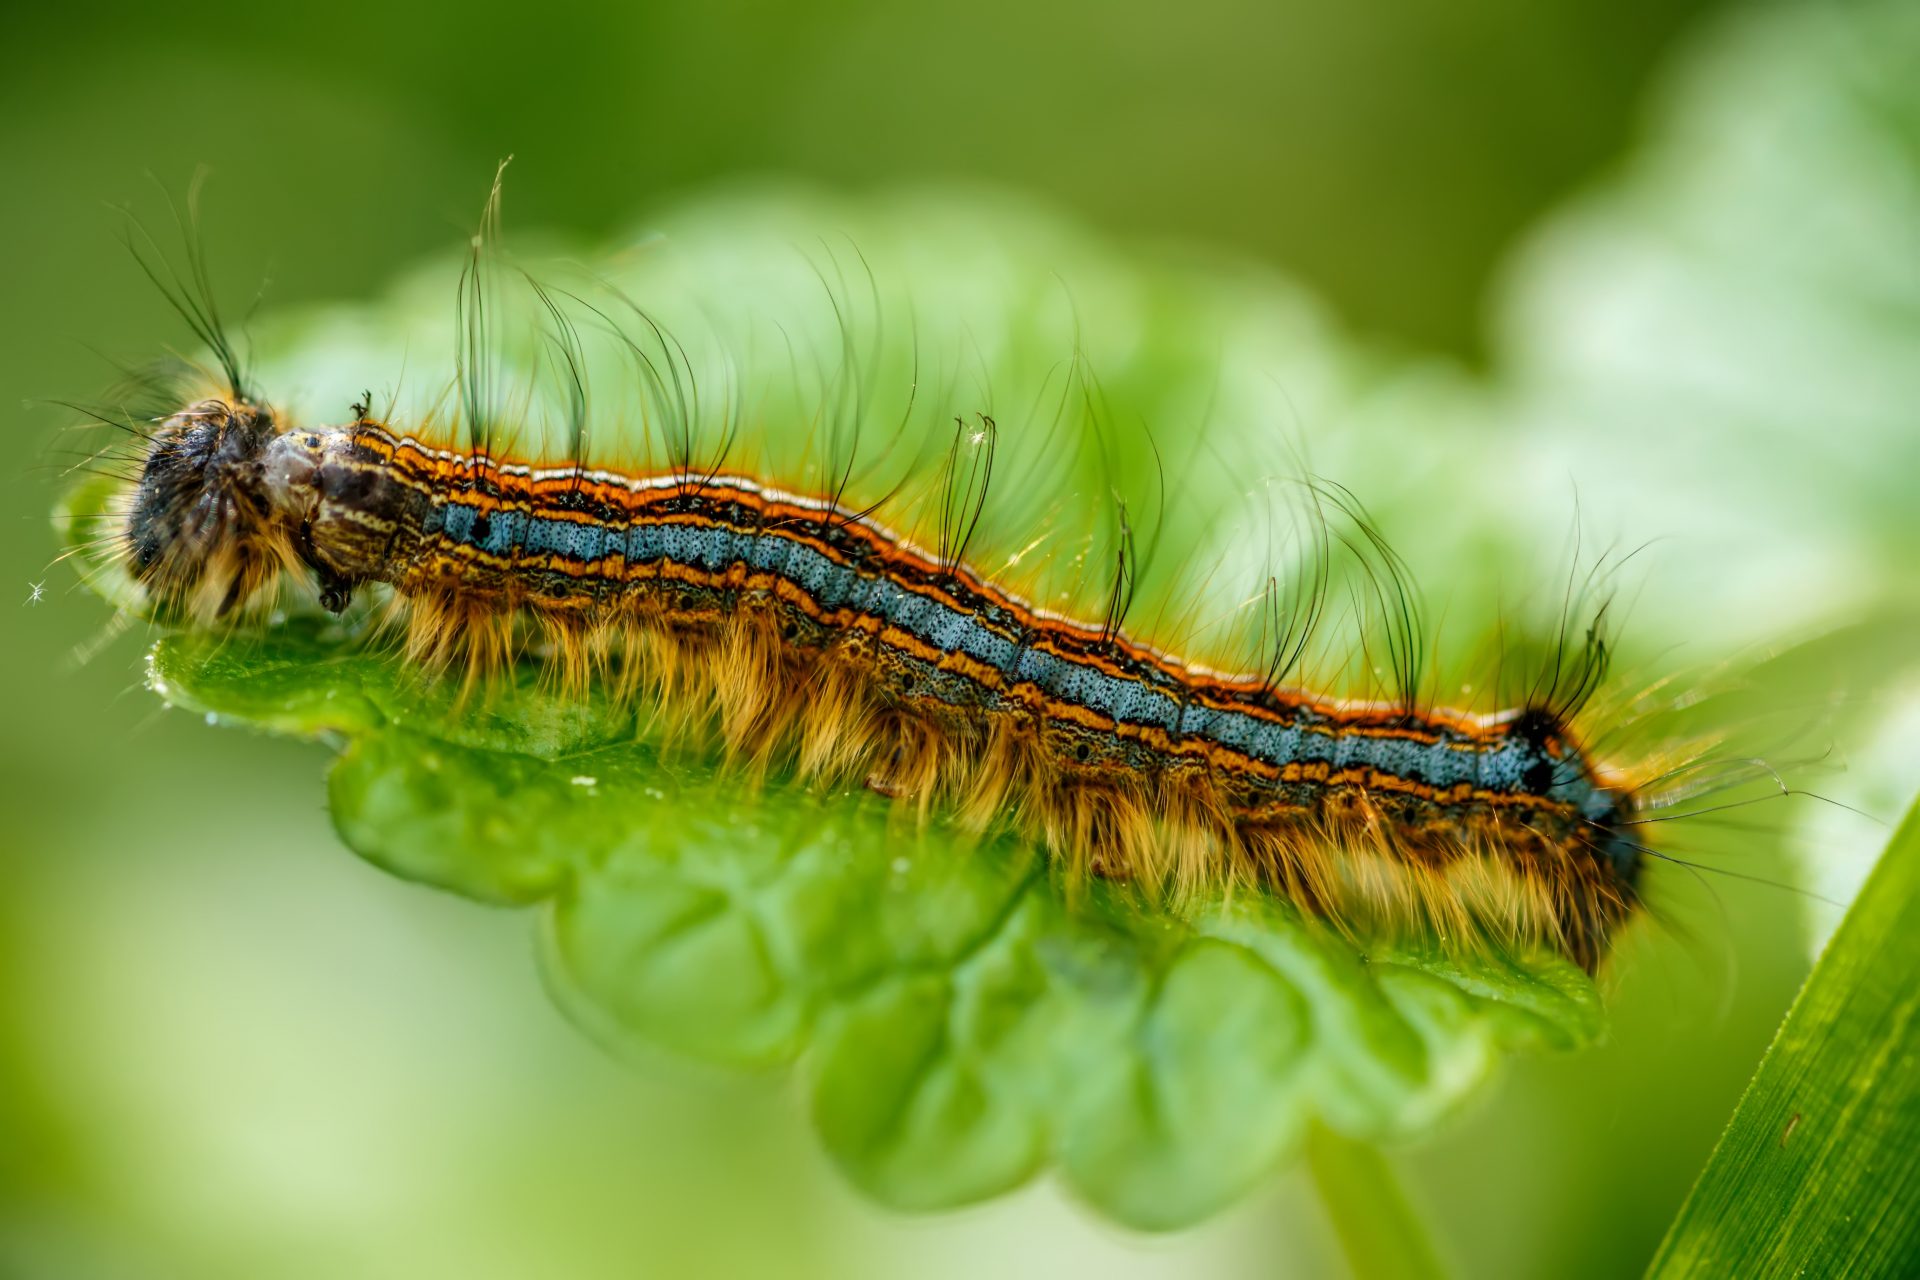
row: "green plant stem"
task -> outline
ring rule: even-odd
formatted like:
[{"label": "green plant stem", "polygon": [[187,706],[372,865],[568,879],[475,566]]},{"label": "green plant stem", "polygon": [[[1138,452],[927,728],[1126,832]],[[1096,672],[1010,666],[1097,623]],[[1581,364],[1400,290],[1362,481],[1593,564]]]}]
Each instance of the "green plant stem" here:
[{"label": "green plant stem", "polygon": [[1307,1150],[1309,1166],[1323,1204],[1356,1280],[1436,1280],[1445,1274],[1423,1224],[1406,1197],[1385,1158],[1374,1146],[1354,1141],[1320,1124],[1310,1131]]},{"label": "green plant stem", "polygon": [[1918,802],[1891,842],[1795,1001],[1649,1271],[1651,1277],[1806,1275],[1861,1277],[1911,1275],[1920,1258],[1920,806]]}]

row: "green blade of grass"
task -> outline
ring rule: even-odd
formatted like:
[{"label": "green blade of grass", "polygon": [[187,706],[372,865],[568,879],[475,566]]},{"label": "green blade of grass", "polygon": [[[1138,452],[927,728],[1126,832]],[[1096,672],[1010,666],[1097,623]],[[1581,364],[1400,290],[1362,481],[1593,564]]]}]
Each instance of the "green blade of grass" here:
[{"label": "green blade of grass", "polygon": [[1918,803],[1892,841],[1796,1000],[1650,1269],[1650,1277],[1843,1275],[1850,1277],[1912,1275],[1920,1264],[1920,807]]}]

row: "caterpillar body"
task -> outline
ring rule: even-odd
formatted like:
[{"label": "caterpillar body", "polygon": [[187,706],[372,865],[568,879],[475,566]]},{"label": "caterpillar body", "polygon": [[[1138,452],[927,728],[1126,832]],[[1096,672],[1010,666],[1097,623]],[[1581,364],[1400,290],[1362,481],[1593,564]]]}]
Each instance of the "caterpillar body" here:
[{"label": "caterpillar body", "polygon": [[1191,665],[1099,625],[1053,615],[897,537],[868,515],[741,477],[534,467],[423,445],[370,420],[326,430],[279,430],[265,409],[213,399],[174,415],[156,434],[126,527],[135,575],[156,588],[229,609],[285,564],[311,571],[327,608],[339,612],[364,583],[386,583],[409,606],[410,652],[434,666],[505,659],[516,618],[533,619],[571,670],[629,658],[613,685],[711,705],[737,754],[791,754],[803,774],[863,777],[901,795],[947,804],[980,825],[1009,814],[1091,872],[1191,884],[1214,874],[1276,889],[1309,908],[1338,914],[1354,891],[1351,861],[1377,858],[1400,869],[1400,891],[1430,881],[1426,913],[1474,918],[1506,907],[1514,920],[1545,919],[1568,954],[1591,967],[1634,902],[1641,855],[1623,826],[1635,813],[1631,792],[1604,782],[1561,718],[1543,706],[1488,716],[1329,699]]},{"label": "caterpillar body", "polygon": [[[983,414],[954,441],[942,490],[917,509],[894,490],[875,502],[856,502],[836,479],[787,481],[778,471],[696,464],[687,449],[665,465],[595,463],[582,445],[591,417],[572,328],[560,321],[556,363],[571,373],[572,450],[560,458],[498,447],[484,346],[478,251],[462,280],[464,440],[422,419],[409,426],[362,403],[337,427],[292,425],[248,384],[209,304],[183,299],[223,366],[216,390],[145,425],[115,528],[127,568],[157,604],[200,626],[227,625],[284,579],[310,579],[327,611],[345,611],[358,595],[385,598],[411,661],[475,684],[514,661],[539,660],[576,695],[642,701],[670,722],[711,726],[744,779],[777,768],[826,783],[862,783],[975,828],[1012,829],[1044,844],[1064,868],[1178,895],[1222,888],[1275,894],[1339,926],[1408,921],[1447,938],[1550,945],[1591,970],[1638,907],[1647,849],[1635,833],[1651,802],[1623,770],[1597,762],[1583,745],[1574,722],[1605,671],[1607,647],[1590,631],[1521,704],[1487,713],[1426,705],[1409,679],[1392,699],[1338,696],[1284,683],[1318,613],[1317,588],[1306,591],[1264,670],[1238,672],[1183,658],[1127,629],[1125,549],[1110,604],[1099,621],[1042,606],[968,554],[999,429]],[[907,531],[935,520],[931,547]]]}]

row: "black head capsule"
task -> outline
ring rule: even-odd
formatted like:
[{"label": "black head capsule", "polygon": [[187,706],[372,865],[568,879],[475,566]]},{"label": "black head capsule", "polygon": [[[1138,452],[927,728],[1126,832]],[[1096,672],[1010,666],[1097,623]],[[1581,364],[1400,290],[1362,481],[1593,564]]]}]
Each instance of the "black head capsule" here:
[{"label": "black head capsule", "polygon": [[272,440],[263,454],[262,469],[268,495],[280,513],[283,524],[291,531],[293,553],[313,572],[320,603],[329,613],[340,614],[348,607],[360,578],[338,570],[322,553],[316,539],[316,525],[322,519],[329,476],[328,461],[329,449],[343,438],[340,431],[289,431]]}]

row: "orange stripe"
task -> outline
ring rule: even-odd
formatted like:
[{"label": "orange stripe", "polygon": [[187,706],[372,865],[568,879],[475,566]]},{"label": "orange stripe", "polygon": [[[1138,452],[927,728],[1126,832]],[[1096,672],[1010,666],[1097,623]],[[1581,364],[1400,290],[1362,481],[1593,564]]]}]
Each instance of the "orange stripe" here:
[{"label": "orange stripe", "polygon": [[[929,583],[911,581],[900,569],[933,577],[950,576],[1021,623],[1027,647],[1138,685],[1149,682],[1103,655],[1083,651],[1085,645],[1104,645],[1163,674],[1184,691],[1184,702],[1280,724],[1293,724],[1302,710],[1329,721],[1329,733],[1434,744],[1448,732],[1468,740],[1447,745],[1463,751],[1503,736],[1503,728],[1442,709],[1422,713],[1420,726],[1405,724],[1403,713],[1393,708],[1355,707],[1290,689],[1271,689],[1253,677],[1215,677],[1191,672],[1178,662],[1123,637],[1077,621],[1045,617],[964,566],[950,569],[879,529],[841,515],[841,534],[861,540],[869,552],[866,562],[903,590],[961,612],[971,612],[954,595]],[[381,431],[358,433],[355,442],[394,465],[395,478],[438,501],[448,501],[453,483],[481,476],[502,492],[499,498],[474,490],[458,490],[457,501],[482,513],[522,509],[543,519],[605,525],[589,513],[558,509],[538,499],[547,492],[578,494],[625,513],[628,523],[676,524],[752,533],[769,529],[842,565],[848,558],[823,539],[807,532],[836,513],[771,498],[751,477],[720,473],[676,487],[644,490],[568,477],[542,479],[500,472],[498,465],[531,465],[475,456],[436,457],[414,443],[395,444]],[[602,578],[637,581],[659,576],[703,586],[769,591],[827,626],[859,626],[914,660],[955,672],[997,693],[1018,694],[1030,686],[1005,687],[1002,673],[962,654],[948,654],[869,615],[823,610],[803,590],[771,574],[748,575],[740,564],[721,576],[670,563],[657,573],[615,555],[589,562],[544,557],[545,570],[575,579]],[[1188,754],[1191,739],[1169,742],[1162,730],[1114,723],[1086,709],[1040,695],[1048,714],[1102,730],[1140,737],[1172,754]],[[760,514],[758,530],[686,513],[652,514],[649,508],[690,497],[733,504]],[[512,572],[523,565],[441,537],[442,552]],[[1235,771],[1265,773],[1273,768],[1215,744],[1208,756]],[[1439,799],[1439,791],[1415,780],[1382,774],[1383,787]],[[1480,792],[1470,798],[1494,804],[1543,803],[1532,797]],[[1245,700],[1263,692],[1278,708]],[[548,602],[565,608],[575,599],[561,596]],[[1357,781],[1345,775],[1327,785]]]}]

